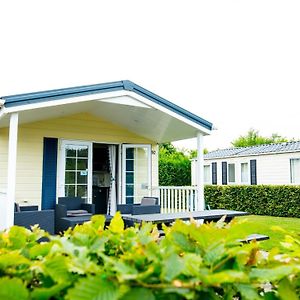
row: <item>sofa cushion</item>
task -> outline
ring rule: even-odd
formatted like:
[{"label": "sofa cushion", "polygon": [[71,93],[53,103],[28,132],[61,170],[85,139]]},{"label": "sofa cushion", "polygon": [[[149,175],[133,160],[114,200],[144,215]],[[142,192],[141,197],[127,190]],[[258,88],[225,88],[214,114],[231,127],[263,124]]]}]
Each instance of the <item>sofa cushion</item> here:
[{"label": "sofa cushion", "polygon": [[86,210],[67,210],[67,217],[74,216],[79,216],[92,215]]},{"label": "sofa cushion", "polygon": [[155,197],[143,197],[141,201],[141,205],[145,205],[145,206],[149,205],[153,205],[158,204],[157,202],[157,198]]}]

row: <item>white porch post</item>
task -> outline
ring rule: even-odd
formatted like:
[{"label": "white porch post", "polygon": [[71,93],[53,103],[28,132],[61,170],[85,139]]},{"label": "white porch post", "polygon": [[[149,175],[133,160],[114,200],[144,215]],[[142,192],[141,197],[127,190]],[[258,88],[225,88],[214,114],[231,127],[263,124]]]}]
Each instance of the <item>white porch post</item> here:
[{"label": "white porch post", "polygon": [[6,228],[13,226],[14,222],[14,204],[15,200],[16,180],[16,174],[17,152],[18,128],[18,113],[13,113],[10,117],[9,134],[8,157],[8,162],[7,185],[7,189],[6,212]]},{"label": "white porch post", "polygon": [[198,197],[196,205],[196,209],[201,211],[205,210],[204,189],[204,152],[203,154],[204,149],[203,134],[199,132],[197,134],[197,154],[196,173],[196,177],[197,191]]}]

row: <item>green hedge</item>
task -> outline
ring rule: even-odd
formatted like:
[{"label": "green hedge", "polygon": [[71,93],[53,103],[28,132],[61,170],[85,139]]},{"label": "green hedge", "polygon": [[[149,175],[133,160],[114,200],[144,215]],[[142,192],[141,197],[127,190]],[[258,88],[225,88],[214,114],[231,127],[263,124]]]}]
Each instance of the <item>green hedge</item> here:
[{"label": "green hedge", "polygon": [[191,186],[191,164],[190,160],[182,155],[172,156],[164,155],[166,156],[160,155],[159,168],[159,186]]},{"label": "green hedge", "polygon": [[300,217],[300,186],[275,186],[267,185],[245,186],[217,186],[209,185],[205,187],[205,197],[206,203],[210,205],[211,208],[222,208],[226,209],[246,211],[252,214],[285,217]]}]

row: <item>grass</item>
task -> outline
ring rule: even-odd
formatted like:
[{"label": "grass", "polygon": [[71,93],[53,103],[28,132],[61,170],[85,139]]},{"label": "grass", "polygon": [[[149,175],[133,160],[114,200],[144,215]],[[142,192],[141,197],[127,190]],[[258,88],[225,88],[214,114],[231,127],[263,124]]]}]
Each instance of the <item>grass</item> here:
[{"label": "grass", "polygon": [[[264,234],[269,236],[270,238],[269,240],[260,242],[264,248],[269,249],[277,246],[284,239],[285,235],[293,232],[294,233],[298,234],[300,239],[300,218],[289,218],[279,217],[263,216],[251,215],[249,216],[239,217],[239,219],[247,219],[247,222],[251,223],[249,227],[252,232],[249,231],[249,234],[256,233]],[[279,226],[287,232],[283,232],[276,230],[272,230],[272,226]],[[253,228],[255,228],[255,232],[253,232]]]}]

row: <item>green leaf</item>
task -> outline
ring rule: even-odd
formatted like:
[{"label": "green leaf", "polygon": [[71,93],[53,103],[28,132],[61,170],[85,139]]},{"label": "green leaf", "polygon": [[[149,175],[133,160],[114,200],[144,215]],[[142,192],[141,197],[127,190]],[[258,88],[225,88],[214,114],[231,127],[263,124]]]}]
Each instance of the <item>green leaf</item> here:
[{"label": "green leaf", "polygon": [[109,228],[110,231],[114,233],[122,233],[124,230],[124,222],[121,216],[120,212],[116,212],[115,216],[113,218],[110,223]]},{"label": "green leaf", "polygon": [[17,252],[17,250],[9,253],[1,254],[0,257],[0,269],[6,270],[9,267],[14,266],[18,266],[22,264],[25,264],[30,265],[31,262],[26,258]]},{"label": "green leaf", "polygon": [[222,284],[227,283],[234,283],[245,282],[247,281],[247,277],[245,273],[237,271],[228,270],[208,275],[204,278],[206,284],[213,285],[213,286]]},{"label": "green leaf", "polygon": [[116,272],[118,274],[118,278],[122,280],[128,280],[137,278],[137,277],[139,274],[137,270],[132,266],[126,263],[126,262],[119,259],[116,259],[114,263],[114,267],[113,268]]},{"label": "green leaf", "polygon": [[9,238],[12,250],[13,249],[18,249],[23,248],[26,244],[26,238],[30,231],[24,227],[14,226],[10,228],[9,233]]},{"label": "green leaf", "polygon": [[31,299],[36,300],[46,300],[50,299],[61,292],[64,289],[72,283],[70,282],[65,282],[49,287],[51,288],[37,288],[32,291],[31,295]]},{"label": "green leaf", "polygon": [[[170,233],[169,238],[172,238],[172,243],[173,241],[175,245],[179,247],[184,251],[191,252],[195,250],[195,249],[194,245],[190,242],[188,238],[184,233],[175,231]],[[183,225],[184,227],[184,224]]]},{"label": "green leaf", "polygon": [[73,288],[69,289],[67,294],[65,298],[71,300],[114,300],[118,299],[118,290],[116,286],[111,282],[107,280],[94,276],[88,276],[90,277],[79,279]]},{"label": "green leaf", "polygon": [[93,215],[91,219],[92,223],[92,225],[96,230],[101,231],[104,229],[105,221],[105,216],[101,215]]},{"label": "green leaf", "polygon": [[183,271],[184,267],[183,260],[177,254],[173,253],[170,254],[170,255],[164,258],[163,263],[163,267],[161,276],[163,279],[164,280],[171,281],[175,278]]},{"label": "green leaf", "polygon": [[235,285],[237,289],[240,293],[242,297],[242,299],[249,300],[257,300],[262,298],[258,295],[258,291],[249,284],[237,284]]},{"label": "green leaf", "polygon": [[201,266],[203,261],[200,255],[197,255],[193,253],[188,253],[183,256],[184,267],[183,270],[183,274],[187,275],[192,276],[198,277],[199,273],[199,270]]},{"label": "green leaf", "polygon": [[47,255],[50,251],[53,245],[51,244],[53,243],[40,243],[35,245],[29,249],[29,255],[31,259],[34,259],[38,257],[43,257]]},{"label": "green leaf", "polygon": [[278,293],[281,299],[295,300],[299,300],[299,295],[297,296],[296,292],[293,288],[293,287],[290,282],[287,278],[284,278],[280,283],[278,289]]},{"label": "green leaf", "polygon": [[282,278],[287,276],[293,273],[295,267],[291,265],[287,266],[283,265],[284,266],[279,266],[274,268],[266,269],[252,269],[249,275],[251,277],[249,278],[254,278],[259,280],[263,282],[281,280]]},{"label": "green leaf", "polygon": [[28,292],[26,288],[21,280],[17,278],[11,278],[4,277],[6,278],[0,278],[0,299],[7,300],[23,300],[28,299]]},{"label": "green leaf", "polygon": [[68,281],[70,276],[70,275],[68,271],[68,266],[69,260],[67,257],[63,256],[55,256],[57,257],[52,257],[46,260],[42,266],[45,273],[52,277],[53,281],[58,283],[62,283]]},{"label": "green leaf", "polygon": [[264,294],[264,298],[262,299],[267,300],[279,300],[279,299],[275,293],[273,292],[268,292]]},{"label": "green leaf", "polygon": [[125,294],[122,298],[122,300],[155,300],[154,294],[153,294],[151,290],[144,288],[132,288],[130,291]]}]

